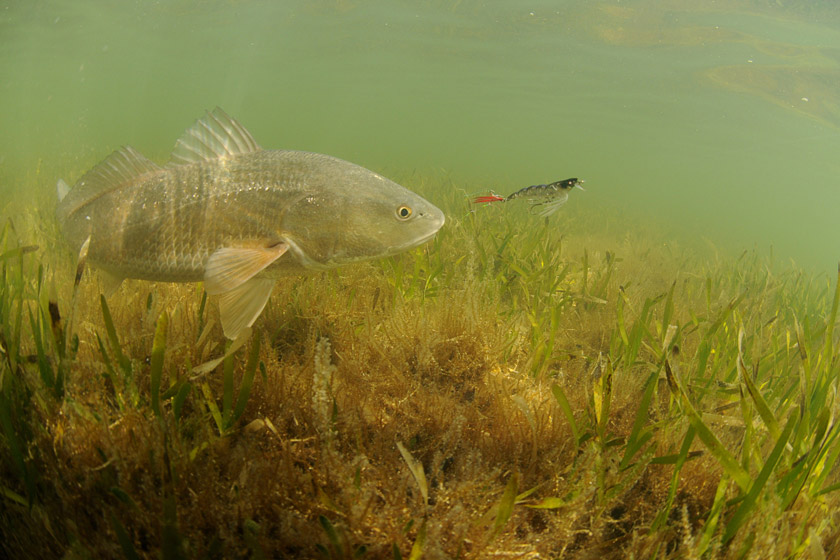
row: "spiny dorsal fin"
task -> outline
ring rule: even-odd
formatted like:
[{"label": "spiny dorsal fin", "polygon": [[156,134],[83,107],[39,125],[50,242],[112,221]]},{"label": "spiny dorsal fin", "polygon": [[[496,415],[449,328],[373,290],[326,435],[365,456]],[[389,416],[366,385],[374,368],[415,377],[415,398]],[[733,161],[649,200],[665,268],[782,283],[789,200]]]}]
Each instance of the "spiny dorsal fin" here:
[{"label": "spiny dorsal fin", "polygon": [[177,141],[167,166],[169,167],[260,151],[262,149],[247,130],[238,122],[229,116],[220,108],[216,107],[213,111],[207,113],[182,134]]},{"label": "spiny dorsal fin", "polygon": [[68,216],[81,207],[102,195],[108,192],[118,189],[128,183],[134,181],[143,175],[160,171],[160,167],[129,146],[125,146],[113,152],[101,162],[85,174],[61,200],[58,209],[59,219]]}]

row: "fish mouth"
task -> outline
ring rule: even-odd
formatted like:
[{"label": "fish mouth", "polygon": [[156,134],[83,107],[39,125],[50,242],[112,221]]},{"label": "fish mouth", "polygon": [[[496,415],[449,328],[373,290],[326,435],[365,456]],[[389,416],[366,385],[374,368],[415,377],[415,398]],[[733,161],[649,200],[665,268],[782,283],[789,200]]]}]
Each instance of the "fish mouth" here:
[{"label": "fish mouth", "polygon": [[387,251],[382,255],[385,257],[395,255],[421,245],[432,239],[437,233],[440,228],[438,228],[422,237],[400,245],[388,247]]}]

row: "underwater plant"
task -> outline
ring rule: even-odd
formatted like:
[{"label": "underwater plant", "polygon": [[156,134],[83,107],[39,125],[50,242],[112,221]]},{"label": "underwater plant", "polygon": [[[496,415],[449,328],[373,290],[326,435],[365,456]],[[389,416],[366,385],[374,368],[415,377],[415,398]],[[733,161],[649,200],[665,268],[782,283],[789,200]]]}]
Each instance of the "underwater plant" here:
[{"label": "underwater plant", "polygon": [[[439,178],[415,176],[409,182],[447,211],[451,224],[430,244],[385,259],[280,283],[251,339],[237,347],[227,340],[201,286],[128,282],[113,299],[102,298],[95,277],[85,274],[74,290],[74,257],[55,250],[55,231],[5,217],[0,238],[0,548],[5,556],[209,557],[251,556],[436,558],[523,554],[551,557],[659,558],[830,557],[838,552],[838,426],[834,417],[838,372],[836,323],[840,293],[835,282],[748,252],[737,258],[713,257],[700,248],[661,244],[661,233],[628,226],[626,235],[588,229],[586,210],[568,208],[560,228],[520,208],[472,213],[463,197]],[[620,228],[621,216],[610,217],[611,228]]]}]

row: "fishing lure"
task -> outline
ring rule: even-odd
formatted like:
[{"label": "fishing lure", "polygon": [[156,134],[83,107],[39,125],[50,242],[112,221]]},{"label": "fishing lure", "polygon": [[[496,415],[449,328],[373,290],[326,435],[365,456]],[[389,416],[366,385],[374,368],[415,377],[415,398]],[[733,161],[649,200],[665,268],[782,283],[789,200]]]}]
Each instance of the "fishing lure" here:
[{"label": "fishing lure", "polygon": [[493,193],[489,195],[480,196],[473,199],[473,203],[505,202],[519,198],[525,198],[531,205],[531,211],[538,210],[541,217],[549,216],[558,210],[568,199],[569,191],[576,187],[583,190],[581,185],[584,181],[577,178],[570,178],[549,184],[534,185],[523,188],[505,197]]}]

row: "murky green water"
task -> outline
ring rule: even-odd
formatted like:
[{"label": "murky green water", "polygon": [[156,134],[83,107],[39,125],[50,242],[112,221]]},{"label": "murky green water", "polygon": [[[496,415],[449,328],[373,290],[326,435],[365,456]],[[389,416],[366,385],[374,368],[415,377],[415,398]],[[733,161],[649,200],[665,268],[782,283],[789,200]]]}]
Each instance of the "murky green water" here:
[{"label": "murky green water", "polygon": [[573,176],[585,177],[587,192],[573,199],[596,220],[599,207],[624,207],[630,219],[658,219],[687,237],[703,236],[734,250],[758,246],[811,267],[830,271],[840,257],[836,236],[840,191],[840,11],[830,2],[731,2],[726,10],[685,1],[533,2],[424,1],[420,2],[207,1],[203,2],[4,2],[0,7],[0,194],[29,189],[52,190],[57,174],[81,172],[124,143],[162,162],[179,134],[207,109],[219,105],[242,122],[265,147],[309,150],[332,154],[378,170],[448,170],[456,184],[484,184],[506,194],[527,185]]}]

